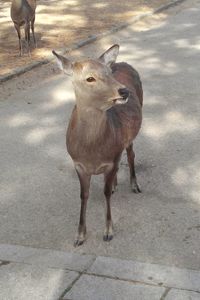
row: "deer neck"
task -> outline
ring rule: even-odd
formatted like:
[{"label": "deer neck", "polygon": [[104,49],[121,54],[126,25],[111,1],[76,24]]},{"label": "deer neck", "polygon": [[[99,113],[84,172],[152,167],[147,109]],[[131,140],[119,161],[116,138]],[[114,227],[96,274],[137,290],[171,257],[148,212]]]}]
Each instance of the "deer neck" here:
[{"label": "deer neck", "polygon": [[83,105],[82,106],[78,100],[77,103],[77,123],[78,131],[83,134],[86,143],[90,143],[89,144],[97,142],[97,140],[101,139],[104,135],[106,131],[107,125],[107,119],[106,112],[105,112],[94,107],[87,106]]}]

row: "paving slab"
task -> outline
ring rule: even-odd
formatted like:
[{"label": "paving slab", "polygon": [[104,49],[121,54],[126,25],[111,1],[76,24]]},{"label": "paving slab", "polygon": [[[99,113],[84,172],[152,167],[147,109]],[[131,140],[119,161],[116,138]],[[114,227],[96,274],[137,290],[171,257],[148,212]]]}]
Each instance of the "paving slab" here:
[{"label": "paving slab", "polygon": [[33,295],[40,299],[57,299],[62,295],[66,299],[120,299],[124,294],[127,299],[159,299],[167,295],[170,299],[192,299],[197,300],[200,294],[200,271],[183,269],[161,265],[151,264],[128,260],[117,259],[110,257],[97,257],[86,255],[82,255],[60,251],[20,246],[0,244],[0,299],[32,299]]},{"label": "paving slab", "polygon": [[58,300],[58,299],[66,289],[79,275],[79,274],[73,271],[60,270],[47,268],[39,266],[34,266],[23,264],[11,263],[7,265],[0,266],[0,299],[9,300]]},{"label": "paving slab", "polygon": [[165,291],[165,288],[160,287],[156,287],[141,285],[123,281],[106,278],[99,277],[86,275],[82,275],[80,279],[75,283],[72,288],[62,299],[79,300],[120,300],[122,299],[131,300],[135,299],[140,300],[159,300]]},{"label": "paving slab", "polygon": [[193,292],[191,291],[177,290],[171,289],[173,290],[170,290],[166,297],[166,298],[163,299],[167,300],[199,300],[200,298],[200,293]]},{"label": "paving slab", "polygon": [[46,249],[38,249],[29,247],[19,246],[12,245],[0,244],[0,259],[13,262],[19,262],[30,264],[38,265],[46,267],[51,267],[61,269],[67,269],[79,271],[83,271],[88,268],[94,260],[94,256],[90,255],[82,255],[74,253],[70,253],[62,251],[58,251]]},{"label": "paving slab", "polygon": [[97,258],[88,271],[89,272],[99,275],[115,277],[122,279],[139,281],[151,284],[156,284],[165,286],[170,287],[175,287],[181,289],[186,289],[200,292],[200,271],[193,270],[183,269],[161,265],[144,263],[127,260],[123,260],[105,257],[97,257]]}]

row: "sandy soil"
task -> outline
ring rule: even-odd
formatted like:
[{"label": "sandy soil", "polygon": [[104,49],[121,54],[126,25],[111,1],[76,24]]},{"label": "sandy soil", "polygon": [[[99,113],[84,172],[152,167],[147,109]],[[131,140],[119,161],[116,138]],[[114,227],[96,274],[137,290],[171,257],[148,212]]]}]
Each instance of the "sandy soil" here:
[{"label": "sandy soil", "polygon": [[71,44],[87,37],[93,34],[99,33],[109,29],[113,26],[139,14],[146,12],[151,12],[153,9],[169,2],[169,0],[153,0],[149,1],[141,0],[137,0],[133,1],[129,0],[120,1],[112,0],[107,1],[81,0],[38,0],[37,3],[35,28],[38,48],[34,49],[32,44],[32,54],[30,58],[25,52],[23,57],[19,57],[18,40],[13,24],[10,17],[10,10],[11,0],[4,0],[0,8],[0,75],[8,74],[14,68],[23,66],[35,60],[43,59],[49,55],[52,49],[57,49],[69,46]]}]

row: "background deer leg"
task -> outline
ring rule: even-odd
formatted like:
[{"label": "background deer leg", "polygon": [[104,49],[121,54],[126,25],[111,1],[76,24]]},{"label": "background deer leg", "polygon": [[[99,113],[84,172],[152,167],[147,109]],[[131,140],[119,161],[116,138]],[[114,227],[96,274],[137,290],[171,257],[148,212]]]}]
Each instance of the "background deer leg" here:
[{"label": "background deer leg", "polygon": [[31,21],[31,28],[33,36],[33,37],[35,48],[37,48],[37,45],[35,35],[34,29],[35,15],[34,17]]},{"label": "background deer leg", "polygon": [[22,56],[22,44],[21,37],[20,26],[19,26],[16,24],[14,24],[16,30],[18,35],[19,43],[19,48],[20,56]]},{"label": "background deer leg", "polygon": [[30,51],[30,22],[26,22],[25,25],[25,38],[27,46],[28,54],[30,56],[31,56]]},{"label": "background deer leg", "polygon": [[127,157],[130,171],[130,182],[132,190],[135,193],[140,193],[141,191],[141,190],[137,182],[137,180],[135,170],[135,163],[134,165],[135,154],[133,150],[133,144],[131,143],[126,149],[127,153]]},{"label": "background deer leg", "polygon": [[74,246],[79,246],[83,244],[85,240],[86,236],[86,213],[87,201],[89,196],[89,192],[90,182],[91,176],[79,171],[77,171],[80,183],[80,193],[81,203],[80,218],[79,222],[77,238],[75,239]]}]

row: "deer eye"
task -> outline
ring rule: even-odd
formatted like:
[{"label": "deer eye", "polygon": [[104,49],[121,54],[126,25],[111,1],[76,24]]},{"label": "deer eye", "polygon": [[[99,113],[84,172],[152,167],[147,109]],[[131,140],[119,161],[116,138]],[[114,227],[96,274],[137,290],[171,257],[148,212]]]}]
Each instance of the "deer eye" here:
[{"label": "deer eye", "polygon": [[87,82],[95,82],[97,80],[93,77],[89,77],[85,80],[87,80]]}]

